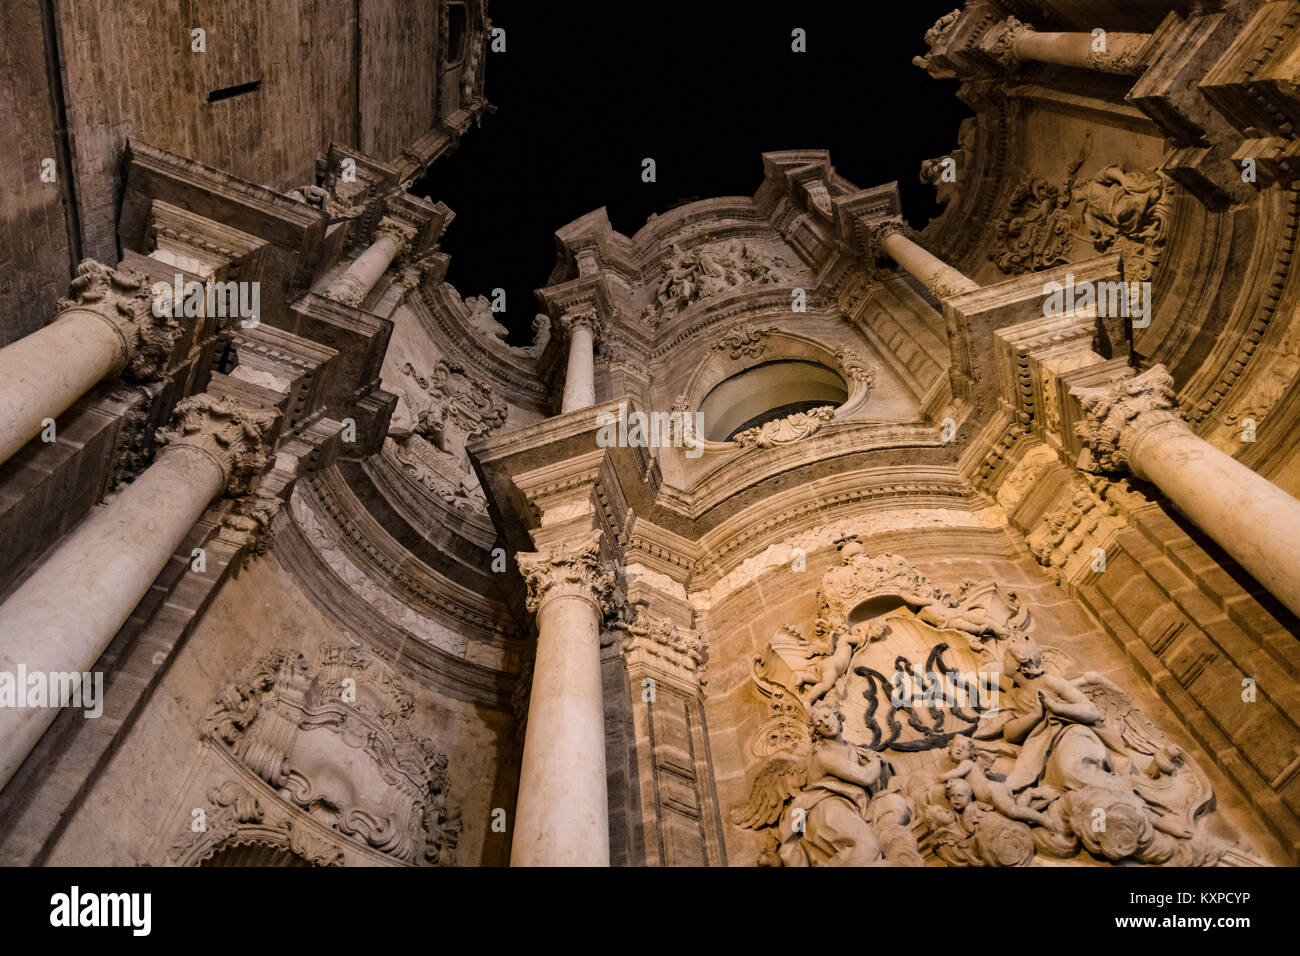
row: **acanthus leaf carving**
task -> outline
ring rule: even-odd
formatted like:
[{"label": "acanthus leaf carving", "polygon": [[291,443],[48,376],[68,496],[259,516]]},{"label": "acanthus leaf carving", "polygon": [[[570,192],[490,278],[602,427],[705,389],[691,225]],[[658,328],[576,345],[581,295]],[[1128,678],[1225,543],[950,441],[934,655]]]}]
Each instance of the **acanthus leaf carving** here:
[{"label": "acanthus leaf carving", "polygon": [[250,494],[257,480],[269,466],[274,429],[280,413],[274,408],[255,408],[230,399],[205,392],[187,397],[176,405],[170,427],[156,431],[158,441],[172,446],[183,445],[199,448],[220,466],[225,477],[227,493],[236,497]]},{"label": "acanthus leaf carving", "polygon": [[92,314],[107,324],[119,338],[121,350],[121,371],[128,379],[138,382],[156,381],[162,376],[182,329],[169,308],[155,308],[146,277],[137,272],[116,270],[89,258],[79,264],[66,296],[59,299],[56,306],[59,313],[74,312]]},{"label": "acanthus leaf carving", "polygon": [[1137,441],[1152,428],[1173,423],[1187,427],[1180,413],[1173,387],[1173,379],[1163,365],[1156,365],[1140,374],[1122,378],[1105,387],[1095,388],[1076,387],[1071,392],[1079,401],[1084,416],[1075,426],[1076,433],[1087,444],[1080,454],[1078,467],[1084,471],[1117,471],[1132,466],[1131,453]]},{"label": "acanthus leaf carving", "polygon": [[536,613],[546,601],[560,595],[575,594],[592,602],[604,617],[614,612],[614,590],[616,582],[614,572],[601,560],[600,547],[602,532],[594,530],[575,541],[558,543],[543,552],[521,553],[515,557],[527,587],[526,603],[529,611]]}]

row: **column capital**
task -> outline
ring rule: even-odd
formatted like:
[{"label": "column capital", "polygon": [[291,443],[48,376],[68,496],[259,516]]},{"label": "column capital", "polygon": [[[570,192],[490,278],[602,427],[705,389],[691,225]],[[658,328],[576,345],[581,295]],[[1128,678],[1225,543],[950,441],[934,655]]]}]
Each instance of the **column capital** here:
[{"label": "column capital", "polygon": [[598,314],[594,309],[565,314],[560,317],[558,324],[564,335],[571,338],[574,330],[579,327],[585,327],[592,332],[593,340],[599,340],[602,335],[602,323]]},{"label": "column capital", "polygon": [[1163,365],[1158,364],[1140,374],[1119,379],[1106,386],[1095,388],[1077,387],[1070,392],[1079,402],[1084,417],[1075,426],[1075,430],[1086,446],[1080,455],[1079,468],[1086,471],[1134,470],[1132,453],[1137,442],[1155,427],[1175,423],[1184,429],[1188,428],[1178,408],[1171,375]]},{"label": "column capital", "polygon": [[155,309],[146,277],[137,272],[116,270],[90,258],[79,264],[66,296],[58,300],[56,321],[66,316],[81,314],[91,315],[104,322],[120,340],[121,361],[116,371],[135,381],[153,381],[161,378],[182,329],[169,309]]},{"label": "column capital", "polygon": [[374,239],[387,238],[396,243],[398,247],[397,257],[408,255],[419,229],[415,225],[390,216],[383,216],[374,231]]},{"label": "column capital", "polygon": [[1003,67],[1010,71],[1018,70],[1024,61],[1015,52],[1015,44],[1017,39],[1035,32],[1033,27],[1012,16],[1008,17],[993,26],[986,35],[982,45],[987,53]]},{"label": "column capital", "polygon": [[913,232],[901,216],[895,215],[865,222],[862,226],[864,236],[867,241],[869,253],[877,259],[886,255],[881,247],[887,238],[896,235],[901,235],[906,238],[913,241]]},{"label": "column capital", "polygon": [[600,560],[601,531],[593,530],[575,540],[556,543],[543,552],[522,552],[515,556],[527,586],[527,607],[530,612],[537,613],[544,604],[557,597],[568,596],[582,597],[596,607],[602,615],[608,615],[614,611],[613,597],[615,578],[613,571]]},{"label": "column capital", "polygon": [[205,454],[221,469],[228,494],[235,497],[249,494],[258,477],[265,471],[269,462],[274,427],[280,413],[274,408],[257,408],[205,392],[188,397],[176,405],[170,428],[159,430],[158,437],[168,448],[187,447]]}]

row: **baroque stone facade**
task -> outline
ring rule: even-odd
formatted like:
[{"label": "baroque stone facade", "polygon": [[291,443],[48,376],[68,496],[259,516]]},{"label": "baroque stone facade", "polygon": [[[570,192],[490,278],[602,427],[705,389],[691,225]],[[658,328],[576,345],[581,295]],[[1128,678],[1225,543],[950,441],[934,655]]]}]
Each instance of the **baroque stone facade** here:
[{"label": "baroque stone facade", "polygon": [[[853,184],[817,148],[766,152],[753,194],[685,202],[624,235],[600,208],[556,229],[557,258],[527,345],[509,345],[492,298],[458,292],[439,243],[454,213],[413,186],[489,108],[481,90],[493,28],[481,0],[445,0],[412,30],[433,66],[390,74],[357,51],[347,116],[283,117],[273,142],[231,162],[221,145],[246,132],[238,113],[165,142],[150,122],[119,117],[120,141],[93,137],[80,103],[72,112],[85,258],[0,322],[0,863],[81,865],[1270,866],[1300,863],[1300,297],[1291,262],[1300,204],[1292,124],[1300,3],[1106,4],[969,0],[917,40],[919,68],[949,80],[974,114],[920,171],[943,210],[920,229],[893,184]],[[358,13],[362,50],[406,44]],[[22,275],[50,275],[43,249]]]}]

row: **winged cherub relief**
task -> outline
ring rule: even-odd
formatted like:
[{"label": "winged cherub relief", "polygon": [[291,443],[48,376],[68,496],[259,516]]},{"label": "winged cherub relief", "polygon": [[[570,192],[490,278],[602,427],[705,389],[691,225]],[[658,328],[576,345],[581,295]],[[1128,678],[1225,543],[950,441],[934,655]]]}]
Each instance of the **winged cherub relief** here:
[{"label": "winged cherub relief", "polygon": [[1260,863],[1215,814],[1213,789],[1190,755],[1140,712],[1119,685],[1091,671],[1070,678],[1074,664],[1065,652],[1036,643],[1029,611],[993,581],[964,581],[955,596],[942,591],[897,554],[869,555],[859,541],[844,540],[839,564],[822,579],[814,638],[806,640],[793,623],[778,630],[752,664],[752,679],[772,711],[755,736],[752,752],[761,760],[747,800],[731,814],[734,825],[769,834],[760,862],[776,865],[902,865],[1029,866],[1041,858],[1094,863],[1192,865],[1251,865]]}]

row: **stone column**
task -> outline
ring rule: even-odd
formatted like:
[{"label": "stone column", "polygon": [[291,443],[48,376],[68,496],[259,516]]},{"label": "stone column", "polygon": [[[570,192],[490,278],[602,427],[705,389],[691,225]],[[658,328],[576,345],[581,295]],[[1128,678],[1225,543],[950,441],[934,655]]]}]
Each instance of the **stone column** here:
[{"label": "stone column", "polygon": [[415,235],[415,227],[391,218],[384,218],[376,229],[373,241],[326,290],[327,297],[351,306],[359,308],[367,296],[397,257],[408,249]]},{"label": "stone column", "polygon": [[569,337],[568,360],[561,412],[567,412],[595,405],[594,364],[594,352],[595,338],[598,321],[594,313],[565,316],[560,323]]},{"label": "stone column", "polygon": [[1141,374],[1120,380],[1104,388],[1074,388],[1085,417],[1075,427],[1087,444],[1079,464],[1084,470],[1118,470],[1126,467],[1134,474],[1154,484],[1183,512],[1271,593],[1295,613],[1300,614],[1300,501],[1196,435],[1180,415],[1174,394],[1172,377],[1161,364]]},{"label": "stone column", "polygon": [[1077,32],[1040,32],[1010,16],[991,31],[984,45],[991,54],[1009,69],[1016,69],[1025,61],[1036,61],[1110,73],[1133,75],[1139,73],[1138,56],[1150,39],[1150,34],[1113,32],[1105,31],[1097,34]]},{"label": "stone column", "polygon": [[[266,464],[269,441],[278,412],[274,409],[254,409],[204,393],[184,400],[177,406],[173,429],[161,434],[168,441],[155,460],[126,490],[72,533],[0,607],[0,672],[17,675],[21,666],[26,673],[89,672],[212,500],[224,491],[245,495]],[[5,784],[54,719],[58,707],[0,707],[0,788]]]},{"label": "stone column", "polygon": [[44,418],[55,419],[99,381],[124,373],[136,380],[155,378],[163,371],[181,328],[169,312],[155,317],[145,278],[138,274],[118,271],[88,259],[79,265],[67,297],[59,300],[57,316],[52,323],[0,350],[0,464],[8,459],[41,431]]},{"label": "stone column", "polygon": [[979,285],[960,272],[927,251],[908,236],[909,229],[900,217],[892,217],[868,225],[874,247],[892,259],[900,266],[923,283],[936,298],[942,299],[979,289]]},{"label": "stone column", "polygon": [[615,575],[599,561],[600,531],[593,531],[576,542],[554,546],[544,553],[522,553],[516,557],[528,587],[527,607],[537,615],[538,636],[520,777],[511,859],[513,866],[608,866],[610,857],[605,751],[604,706],[600,668],[600,633],[603,619],[610,611]]}]

